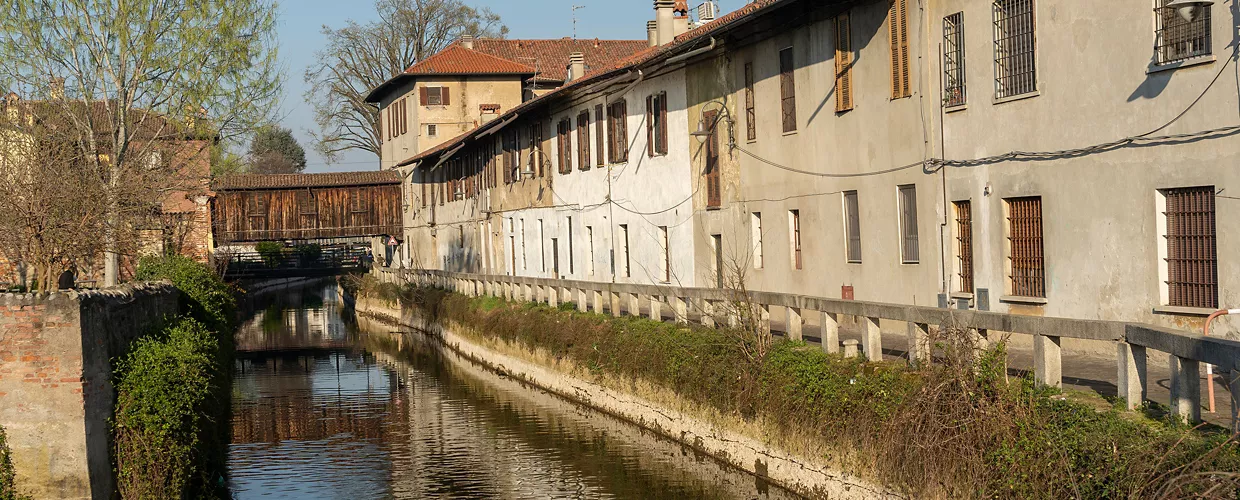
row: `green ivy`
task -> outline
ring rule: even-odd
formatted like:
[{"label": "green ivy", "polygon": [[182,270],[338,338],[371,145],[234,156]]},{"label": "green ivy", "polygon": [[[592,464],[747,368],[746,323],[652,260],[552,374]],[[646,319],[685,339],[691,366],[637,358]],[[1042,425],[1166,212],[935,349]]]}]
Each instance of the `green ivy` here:
[{"label": "green ivy", "polygon": [[15,473],[11,457],[11,451],[7,443],[7,438],[4,428],[0,426],[0,500],[28,500],[29,497],[23,496],[17,493],[15,481]]},{"label": "green ivy", "polygon": [[181,291],[184,299],[182,306],[183,312],[203,323],[212,331],[228,336],[232,333],[236,306],[236,290],[205,265],[183,256],[176,255],[165,257],[144,257],[139,262],[136,279],[145,281],[158,280],[169,280]]}]

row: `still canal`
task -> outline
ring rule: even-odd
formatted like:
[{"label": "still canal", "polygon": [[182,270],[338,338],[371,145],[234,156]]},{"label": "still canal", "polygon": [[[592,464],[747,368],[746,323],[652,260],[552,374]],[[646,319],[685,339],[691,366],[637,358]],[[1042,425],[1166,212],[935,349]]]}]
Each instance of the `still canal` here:
[{"label": "still canal", "polygon": [[229,458],[232,491],[236,498],[341,498],[353,500],[376,498],[787,498],[788,493],[639,428],[473,367],[419,334],[358,317],[342,305],[333,282],[275,292],[251,300],[250,313],[236,335],[239,353],[234,377],[232,437]]}]

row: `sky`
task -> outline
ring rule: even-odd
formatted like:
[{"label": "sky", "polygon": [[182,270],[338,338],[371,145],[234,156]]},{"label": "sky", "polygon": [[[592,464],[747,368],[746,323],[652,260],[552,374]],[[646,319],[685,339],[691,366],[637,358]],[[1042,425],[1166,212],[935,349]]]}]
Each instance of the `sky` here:
[{"label": "sky", "polygon": [[[277,117],[283,127],[291,129],[307,154],[307,172],[323,172],[378,169],[378,158],[367,152],[352,151],[341,154],[335,164],[328,164],[314,150],[309,131],[316,129],[312,108],[307,104],[304,95],[308,86],[303,81],[304,70],[316,60],[316,53],[324,46],[323,25],[338,29],[350,19],[360,23],[374,21],[377,17],[371,0],[285,0],[279,3],[280,15],[278,34],[280,42],[279,54],[286,76],[284,94]],[[573,5],[583,7],[576,10],[578,38],[625,39],[646,39],[645,24],[654,17],[653,0],[464,0],[468,5],[490,8],[509,27],[509,38],[553,38],[570,37],[573,33]],[[722,14],[742,6],[748,0],[717,0]],[[702,0],[690,0],[690,7],[696,7]]]}]

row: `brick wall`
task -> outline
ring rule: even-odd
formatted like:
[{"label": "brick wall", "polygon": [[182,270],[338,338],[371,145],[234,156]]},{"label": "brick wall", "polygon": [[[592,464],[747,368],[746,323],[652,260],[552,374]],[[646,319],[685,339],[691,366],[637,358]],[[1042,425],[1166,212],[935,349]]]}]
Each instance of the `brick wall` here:
[{"label": "brick wall", "polygon": [[168,284],[140,284],[98,291],[40,294],[0,294],[0,425],[5,426],[13,453],[19,491],[35,498],[110,498],[114,489],[109,444],[109,422],[116,397],[111,382],[111,359],[124,355],[133,341],[156,326],[165,317],[177,313],[177,290]]}]

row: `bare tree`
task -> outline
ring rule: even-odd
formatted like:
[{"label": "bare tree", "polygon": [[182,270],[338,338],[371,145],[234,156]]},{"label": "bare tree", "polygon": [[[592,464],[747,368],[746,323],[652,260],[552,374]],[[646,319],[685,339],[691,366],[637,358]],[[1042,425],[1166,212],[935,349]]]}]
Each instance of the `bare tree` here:
[{"label": "bare tree", "polygon": [[[204,2],[188,0],[128,0],[121,2],[85,0],[26,0],[0,3],[0,87],[47,99],[30,108],[35,116],[53,108],[81,155],[82,168],[91,173],[105,195],[107,216],[103,230],[105,285],[116,284],[125,234],[134,222],[129,216],[147,211],[166,193],[184,190],[181,166],[162,158],[179,157],[159,152],[169,141],[207,137],[225,142],[243,134],[268,118],[281,84],[275,49],[276,8],[272,0],[237,0],[226,2]],[[149,182],[136,190],[126,182]]]},{"label": "bare tree", "polygon": [[375,6],[380,20],[365,24],[348,21],[345,27],[339,29],[323,26],[322,33],[327,37],[327,47],[317,53],[318,63],[305,71],[304,79],[310,86],[304,97],[314,108],[319,130],[313,134],[316,149],[329,163],[345,150],[363,150],[378,156],[380,141],[378,108],[364,101],[370,91],[415,63],[439,51],[464,34],[486,37],[502,37],[509,31],[489,9],[470,7],[461,0],[377,0]]}]

